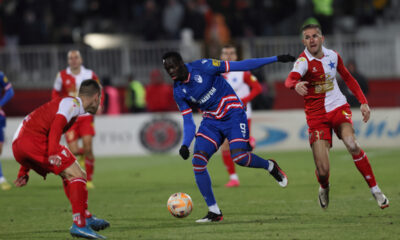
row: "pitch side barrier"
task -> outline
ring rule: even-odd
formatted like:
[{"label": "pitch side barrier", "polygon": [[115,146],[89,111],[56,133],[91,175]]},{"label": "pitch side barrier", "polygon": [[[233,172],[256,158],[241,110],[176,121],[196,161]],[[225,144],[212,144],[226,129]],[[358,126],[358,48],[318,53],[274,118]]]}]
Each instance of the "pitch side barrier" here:
[{"label": "pitch side barrier", "polygon": [[[180,113],[157,114],[146,113],[134,115],[130,114],[117,116],[96,116],[96,136],[94,140],[94,151],[97,156],[106,156],[143,155],[161,153],[177,154],[183,134],[182,127],[182,118]],[[253,112],[252,123],[252,134],[256,139],[257,145],[255,151],[288,150],[309,150],[308,134],[304,111],[300,110],[291,110],[289,111],[269,111]],[[365,148],[387,148],[400,147],[400,108],[381,108],[372,110],[371,117],[368,123],[363,123],[360,109],[352,109],[355,132],[359,142]],[[3,148],[3,158],[12,158],[11,147],[12,136],[23,118],[8,118],[7,123],[5,144]],[[345,149],[343,143],[334,136],[333,148]],[[195,120],[197,127],[201,119],[201,115],[195,114]]]}]

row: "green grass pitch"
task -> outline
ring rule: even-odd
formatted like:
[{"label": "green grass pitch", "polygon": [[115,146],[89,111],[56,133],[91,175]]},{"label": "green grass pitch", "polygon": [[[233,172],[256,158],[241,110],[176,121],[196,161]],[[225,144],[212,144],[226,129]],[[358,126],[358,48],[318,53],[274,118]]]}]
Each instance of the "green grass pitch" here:
[{"label": "green grass pitch", "polygon": [[[215,155],[210,162],[208,167],[213,183],[213,189],[218,203],[224,214],[224,222],[200,224],[193,222],[207,213],[207,207],[195,184],[190,160],[184,161],[177,155],[157,155],[138,157],[97,158],[94,180],[96,188],[89,191],[89,209],[99,217],[107,219],[111,224],[110,228],[99,233],[111,239],[277,239],[400,239],[400,149],[366,149],[380,187],[390,200],[390,207],[382,210],[378,207],[362,177],[358,172],[349,154],[341,150],[331,150],[331,187],[329,208],[325,211],[320,208],[317,201],[318,186],[314,173],[314,165],[311,152],[305,151],[258,153],[262,158],[274,157],[287,174],[289,179],[289,186],[283,190],[265,170],[237,167],[242,186],[231,190],[224,187],[228,177],[219,155]],[[32,171],[30,181],[26,187],[0,192],[0,239],[72,239],[68,232],[72,222],[70,206],[64,194],[59,177],[50,174],[45,182],[37,174]],[[183,219],[174,218],[167,210],[166,203],[169,196],[175,192],[186,192],[193,198],[194,210],[189,216]],[[3,161],[3,171],[10,182],[15,179],[18,169],[16,161]]]}]

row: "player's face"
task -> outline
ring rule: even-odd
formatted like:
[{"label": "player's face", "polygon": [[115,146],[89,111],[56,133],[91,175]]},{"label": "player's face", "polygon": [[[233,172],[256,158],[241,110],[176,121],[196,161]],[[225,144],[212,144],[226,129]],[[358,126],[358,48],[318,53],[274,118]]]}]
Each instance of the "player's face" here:
[{"label": "player's face", "polygon": [[188,76],[188,72],[186,67],[183,62],[175,60],[176,59],[170,58],[168,58],[164,60],[163,64],[165,69],[171,78],[175,81],[184,81],[186,80]]},{"label": "player's face", "polygon": [[80,67],[82,63],[82,59],[80,53],[77,51],[70,51],[68,54],[68,63],[70,68],[74,70],[80,68]]},{"label": "player's face", "polygon": [[92,114],[96,114],[99,107],[100,102],[101,94],[95,94],[95,95],[91,97],[87,97],[88,103],[88,104],[85,109],[85,111]]},{"label": "player's face", "polygon": [[236,49],[234,48],[223,48],[221,52],[221,60],[228,61],[235,61],[237,60],[237,56]]},{"label": "player's face", "polygon": [[317,28],[310,28],[303,31],[303,43],[306,47],[309,52],[315,57],[322,57],[322,45],[324,41],[324,38],[321,33]]}]

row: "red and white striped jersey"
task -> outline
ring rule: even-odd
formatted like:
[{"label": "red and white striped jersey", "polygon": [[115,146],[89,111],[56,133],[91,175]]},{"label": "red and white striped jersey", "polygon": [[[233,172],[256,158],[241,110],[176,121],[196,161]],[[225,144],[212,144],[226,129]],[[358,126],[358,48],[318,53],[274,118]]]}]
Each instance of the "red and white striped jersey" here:
[{"label": "red and white striped jersey", "polygon": [[82,66],[79,74],[77,75],[73,75],[69,67],[68,68],[63,70],[58,73],[54,84],[52,96],[53,98],[58,97],[66,97],[68,96],[75,97],[78,95],[78,91],[82,81],[89,79],[93,79],[99,82],[99,80],[97,76],[93,71]]},{"label": "red and white striped jersey", "polygon": [[338,53],[332,50],[322,47],[322,49],[324,56],[320,59],[313,57],[310,52],[306,49],[302,52],[297,60],[294,64],[294,67],[286,80],[285,85],[290,88],[294,88],[298,81],[298,80],[307,81],[308,94],[304,96],[305,106],[305,111],[307,115],[320,115],[331,111],[347,103],[346,97],[342,93],[339,88],[336,77],[337,72],[341,75],[343,79],[361,103],[368,103],[358,84],[345,67],[342,59]]}]

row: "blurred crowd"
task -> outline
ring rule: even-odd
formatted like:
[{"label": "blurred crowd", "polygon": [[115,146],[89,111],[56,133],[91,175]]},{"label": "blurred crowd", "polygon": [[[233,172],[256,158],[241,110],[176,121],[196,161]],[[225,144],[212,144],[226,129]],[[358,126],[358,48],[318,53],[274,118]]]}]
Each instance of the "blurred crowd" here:
[{"label": "blurred crowd", "polygon": [[206,0],[120,0],[116,1],[110,0],[1,0],[0,5],[0,42],[2,46],[10,44],[21,45],[44,44],[68,44],[80,42],[85,34],[94,32],[99,33],[121,33],[131,35],[141,40],[151,41],[165,39],[178,39],[182,29],[187,28],[191,29],[195,39],[200,40],[212,41],[216,39],[222,42],[228,41],[233,38],[259,36],[296,35],[302,23],[311,17],[316,18],[321,24],[326,35],[336,31],[351,32],[363,25],[372,25],[379,21],[398,17],[396,11],[398,2],[393,0],[239,0],[222,0],[218,1]]}]

